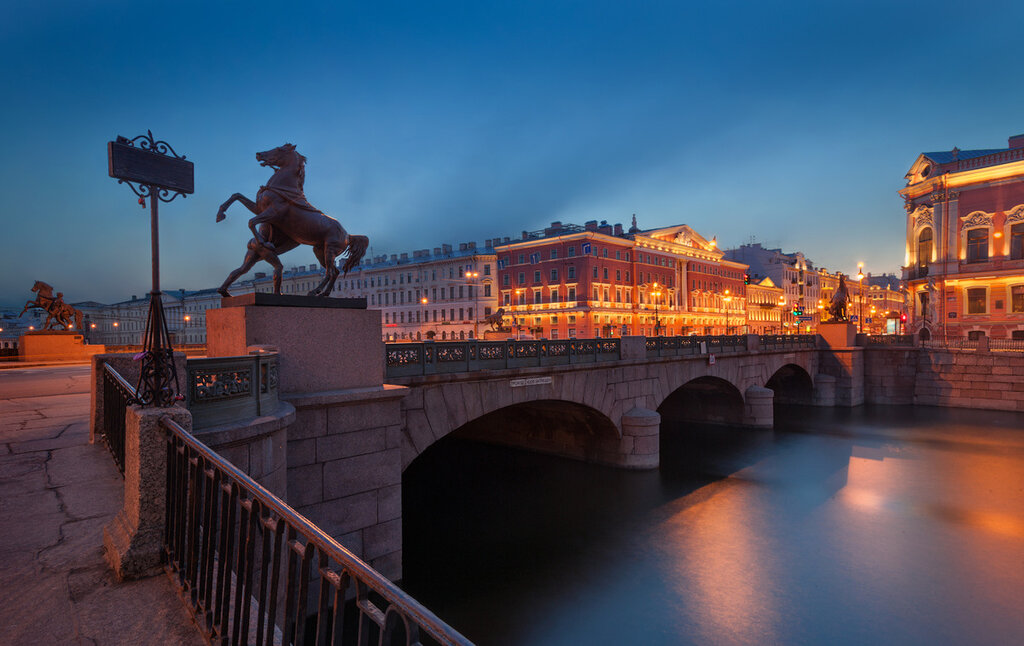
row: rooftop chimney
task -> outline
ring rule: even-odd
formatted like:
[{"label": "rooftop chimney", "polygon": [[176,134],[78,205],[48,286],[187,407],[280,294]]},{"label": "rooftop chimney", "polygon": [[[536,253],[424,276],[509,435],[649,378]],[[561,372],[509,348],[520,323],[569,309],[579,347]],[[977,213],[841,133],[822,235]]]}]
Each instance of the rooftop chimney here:
[{"label": "rooftop chimney", "polygon": [[1008,141],[1009,147],[1010,149],[1024,148],[1024,133],[1019,135],[1011,136]]},{"label": "rooftop chimney", "polygon": [[585,222],[585,230],[597,232],[597,220],[592,220]]},{"label": "rooftop chimney", "polygon": [[442,252],[446,255],[450,255],[452,252],[452,245],[448,244],[442,244]]},{"label": "rooftop chimney", "polygon": [[614,235],[617,236],[622,236],[623,234],[623,228],[621,224],[622,223],[616,223],[614,226]]},{"label": "rooftop chimney", "polygon": [[460,252],[463,252],[468,250],[468,244],[466,243],[459,243],[459,248]]},{"label": "rooftop chimney", "polygon": [[437,247],[433,249],[433,255],[436,256],[440,256],[441,254],[441,248],[439,247]]}]

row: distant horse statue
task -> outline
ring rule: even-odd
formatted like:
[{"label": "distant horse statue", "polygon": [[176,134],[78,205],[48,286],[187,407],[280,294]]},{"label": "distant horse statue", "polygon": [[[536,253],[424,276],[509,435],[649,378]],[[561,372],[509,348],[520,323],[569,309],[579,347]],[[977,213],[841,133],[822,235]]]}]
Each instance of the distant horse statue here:
[{"label": "distant horse statue", "polygon": [[64,329],[68,329],[74,324],[78,329],[82,329],[82,312],[63,302],[63,293],[58,293],[54,296],[52,286],[42,281],[36,280],[31,291],[37,294],[35,300],[26,302],[25,306],[19,316],[25,314],[30,308],[41,309],[47,312],[47,318],[43,327],[47,330],[59,325]]},{"label": "distant horse statue", "polygon": [[[260,260],[268,261],[274,268],[274,294],[281,294],[281,266],[278,256],[302,244],[311,245],[318,261],[325,270],[324,279],[308,294],[312,296],[326,296],[330,294],[338,277],[346,274],[357,265],[367,250],[369,241],[366,236],[348,234],[338,221],[310,205],[304,194],[305,164],[306,158],[297,152],[294,145],[287,143],[282,146],[255,154],[261,165],[273,168],[275,172],[267,183],[258,190],[255,203],[240,193],[234,194],[220,206],[216,219],[218,223],[225,218],[227,208],[237,200],[256,216],[249,220],[248,225],[253,234],[243,264],[229,275],[218,291],[222,296],[229,296],[228,288],[238,277],[247,272]],[[336,258],[344,253],[348,256],[340,271],[336,265]]]},{"label": "distant horse statue", "polygon": [[847,313],[847,305],[849,301],[849,293],[845,281],[845,277],[841,275],[839,280],[839,284],[837,290],[832,296],[828,310],[830,314],[832,321],[839,322],[844,322],[848,320]]},{"label": "distant horse statue", "polygon": [[504,330],[504,324],[505,310],[499,307],[494,313],[485,317],[484,322],[491,326],[491,330],[496,332]]}]

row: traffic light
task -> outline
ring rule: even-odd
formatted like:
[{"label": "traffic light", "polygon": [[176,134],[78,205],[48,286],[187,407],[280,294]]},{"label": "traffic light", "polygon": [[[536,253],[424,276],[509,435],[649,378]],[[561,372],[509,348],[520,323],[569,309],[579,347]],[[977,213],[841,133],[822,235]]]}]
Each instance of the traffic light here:
[{"label": "traffic light", "polygon": [[796,316],[802,316],[803,314],[803,309],[798,307],[793,309],[793,315]]},{"label": "traffic light", "polygon": [[907,318],[907,317],[906,313],[902,313],[900,316],[900,320],[903,322],[906,322]]},{"label": "traffic light", "polygon": [[748,273],[744,273],[743,277],[744,279],[744,284],[749,286],[750,282],[750,277]]}]

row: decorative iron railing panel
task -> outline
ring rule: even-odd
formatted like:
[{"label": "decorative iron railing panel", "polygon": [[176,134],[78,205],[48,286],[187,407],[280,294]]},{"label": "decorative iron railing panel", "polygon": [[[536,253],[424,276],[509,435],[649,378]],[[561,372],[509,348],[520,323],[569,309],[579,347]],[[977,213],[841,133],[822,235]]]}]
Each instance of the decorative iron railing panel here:
[{"label": "decorative iron railing panel", "polygon": [[817,345],[817,335],[813,334],[804,334],[800,335],[759,335],[759,342],[762,350],[814,349]]},{"label": "decorative iron railing panel", "polygon": [[[420,644],[424,635],[441,645],[471,644],[469,641],[266,489],[211,450],[167,416],[160,421],[167,438],[167,498],[164,558],[169,572],[210,643],[298,644]],[[350,612],[345,612],[346,599],[351,599]]]},{"label": "decorative iron railing panel", "polygon": [[621,357],[621,343],[619,339],[593,339],[478,341],[464,341],[386,344],[385,349],[385,368],[387,377],[415,376],[432,374],[584,363],[592,363],[598,361],[618,361]]},{"label": "decorative iron railing panel", "polygon": [[250,418],[273,413],[278,407],[278,356],[275,352],[244,356],[188,359],[186,366],[186,404],[193,416],[193,430],[198,430],[244,418]]},{"label": "decorative iron railing panel", "polygon": [[864,337],[867,346],[914,346],[914,339],[913,335],[900,335],[892,334],[890,335],[872,335]]},{"label": "decorative iron railing panel", "polygon": [[136,389],[108,364],[103,364],[103,415],[104,419],[103,434],[106,443],[122,476],[124,475],[125,463],[126,410],[136,399]]}]

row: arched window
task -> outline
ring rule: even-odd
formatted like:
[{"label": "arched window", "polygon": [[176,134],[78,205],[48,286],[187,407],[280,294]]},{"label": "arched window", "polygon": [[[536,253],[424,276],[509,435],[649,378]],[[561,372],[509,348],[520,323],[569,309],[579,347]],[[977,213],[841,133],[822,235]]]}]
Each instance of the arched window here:
[{"label": "arched window", "polygon": [[932,230],[929,226],[921,231],[918,238],[917,249],[917,263],[918,267],[926,267],[932,258],[933,242],[933,234]]}]

